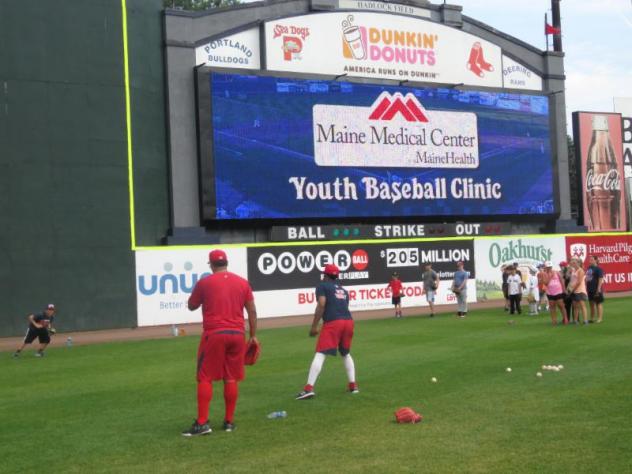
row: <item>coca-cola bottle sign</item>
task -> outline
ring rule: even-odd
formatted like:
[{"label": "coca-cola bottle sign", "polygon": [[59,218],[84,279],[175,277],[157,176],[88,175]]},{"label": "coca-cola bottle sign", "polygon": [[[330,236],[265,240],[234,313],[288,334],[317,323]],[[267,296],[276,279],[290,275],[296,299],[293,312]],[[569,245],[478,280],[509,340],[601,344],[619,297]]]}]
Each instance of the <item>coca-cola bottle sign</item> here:
[{"label": "coca-cola bottle sign", "polygon": [[585,222],[592,231],[620,230],[622,221],[621,196],[621,180],[616,156],[610,134],[608,119],[607,115],[592,115],[592,136],[585,163],[585,171],[584,194],[586,211]]}]

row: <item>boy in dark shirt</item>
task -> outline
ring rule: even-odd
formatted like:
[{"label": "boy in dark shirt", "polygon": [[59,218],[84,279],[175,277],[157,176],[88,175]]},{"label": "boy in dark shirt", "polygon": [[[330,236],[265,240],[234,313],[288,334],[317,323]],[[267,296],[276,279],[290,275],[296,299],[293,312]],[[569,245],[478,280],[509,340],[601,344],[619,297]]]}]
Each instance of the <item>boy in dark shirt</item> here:
[{"label": "boy in dark shirt", "polygon": [[36,338],[39,340],[40,346],[35,355],[37,357],[43,357],[45,349],[50,342],[50,334],[54,334],[56,332],[52,325],[55,318],[55,308],[54,304],[48,304],[43,313],[31,314],[28,316],[29,326],[22,345],[14,352],[13,357],[19,357],[21,352],[27,344],[31,344]]}]

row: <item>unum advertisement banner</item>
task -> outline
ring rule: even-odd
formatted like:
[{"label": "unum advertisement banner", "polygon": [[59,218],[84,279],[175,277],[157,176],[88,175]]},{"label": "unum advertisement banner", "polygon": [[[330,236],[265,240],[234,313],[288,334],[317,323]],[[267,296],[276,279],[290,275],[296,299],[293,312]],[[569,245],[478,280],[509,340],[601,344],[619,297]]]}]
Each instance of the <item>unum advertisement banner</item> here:
[{"label": "unum advertisement banner", "polygon": [[552,262],[555,269],[559,269],[559,263],[566,260],[565,240],[563,236],[537,238],[533,237],[519,237],[484,239],[477,239],[474,244],[477,275],[477,296],[479,300],[496,299],[503,299],[502,290],[502,277],[501,266],[518,263],[524,280],[528,274],[529,268],[548,260]]},{"label": "unum advertisement banner", "polygon": [[593,236],[589,235],[566,237],[566,249],[568,258],[580,258],[584,263],[584,268],[589,268],[589,256],[596,256],[599,260],[599,266],[604,270],[604,284],[603,288],[605,292],[632,291],[632,235],[628,234],[621,235]]},{"label": "unum advertisement banner", "polygon": [[[144,251],[140,250],[135,252],[136,264],[137,312],[138,326],[147,326],[201,322],[202,318],[201,310],[189,311],[187,305],[188,298],[196,282],[205,276],[211,273],[208,263],[208,253],[212,248],[206,249],[185,249],[179,250],[169,249],[154,251]],[[226,251],[229,262],[229,270],[245,278],[247,277],[246,248],[227,248]]]},{"label": "unum advertisement banner", "polygon": [[323,74],[335,76],[340,75],[454,84],[459,83],[478,86],[503,87],[501,50],[498,46],[467,33],[436,23],[420,19],[388,14],[357,12],[337,12],[305,15],[272,21],[265,24],[267,70]]}]

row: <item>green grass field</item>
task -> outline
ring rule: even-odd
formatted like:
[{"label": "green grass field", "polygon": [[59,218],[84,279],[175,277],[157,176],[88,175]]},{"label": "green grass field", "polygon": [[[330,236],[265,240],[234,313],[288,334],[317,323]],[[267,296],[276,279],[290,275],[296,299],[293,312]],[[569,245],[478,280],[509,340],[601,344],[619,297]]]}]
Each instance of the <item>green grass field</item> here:
[{"label": "green grass field", "polygon": [[[512,326],[507,315],[499,310],[473,311],[465,321],[449,316],[358,322],[353,350],[361,391],[358,395],[346,394],[346,378],[339,358],[328,358],[312,400],[296,401],[292,397],[303,387],[315,340],[307,337],[307,327],[260,331],[262,357],[241,385],[234,433],[222,432],[223,402],[221,384],[216,385],[210,420],[217,431],[208,436],[185,440],[179,433],[189,427],[195,415],[194,369],[197,338],[191,337],[50,349],[44,359],[35,359],[31,351],[14,361],[9,353],[0,353],[0,472],[261,472],[309,473],[314,472],[483,472],[602,473],[632,472],[632,319],[629,313],[630,299],[607,300],[605,322],[584,327],[550,327],[548,316],[515,318]],[[392,421],[395,408],[411,405],[425,416],[420,425],[397,425]],[[534,376],[542,364],[565,364],[560,373],[544,372],[542,379]],[[266,419],[267,412],[285,409],[289,414],[287,419]]]}]

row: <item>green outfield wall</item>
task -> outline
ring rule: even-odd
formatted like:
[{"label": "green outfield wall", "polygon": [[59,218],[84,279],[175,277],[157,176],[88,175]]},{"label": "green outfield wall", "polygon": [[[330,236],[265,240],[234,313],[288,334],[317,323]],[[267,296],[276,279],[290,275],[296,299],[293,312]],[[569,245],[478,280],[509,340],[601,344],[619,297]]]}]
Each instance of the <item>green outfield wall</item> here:
[{"label": "green outfield wall", "polygon": [[[129,173],[135,176],[135,241],[140,245],[157,245],[168,229],[169,216],[165,124],[164,75],[162,56],[162,0],[20,0],[0,0],[0,220],[3,224],[0,241],[0,336],[17,335],[26,329],[25,317],[52,301],[59,307],[58,327],[63,331],[136,326],[134,253],[131,239]],[[126,6],[127,29],[132,154],[128,153],[125,89],[123,19]],[[134,156],[133,167],[128,167],[130,154]]]}]

